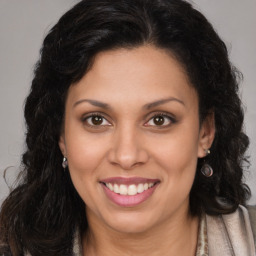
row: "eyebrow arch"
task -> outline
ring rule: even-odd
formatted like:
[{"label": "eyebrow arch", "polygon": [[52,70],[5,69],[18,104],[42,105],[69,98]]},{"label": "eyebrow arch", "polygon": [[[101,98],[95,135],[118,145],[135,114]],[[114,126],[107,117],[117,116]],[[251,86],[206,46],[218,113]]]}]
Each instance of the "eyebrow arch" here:
[{"label": "eyebrow arch", "polygon": [[168,102],[173,101],[177,102],[185,106],[185,105],[183,101],[178,99],[174,97],[169,97],[169,98],[158,100],[144,105],[143,108],[148,109],[152,109],[150,108],[156,107],[160,105],[164,104]]},{"label": "eyebrow arch", "polygon": [[95,106],[106,109],[110,109],[110,106],[106,103],[95,100],[87,99],[82,99],[74,103],[73,108],[82,103],[87,102],[94,106]]},{"label": "eyebrow arch", "polygon": [[[146,104],[142,107],[145,109],[150,109],[166,103],[171,101],[175,101],[185,106],[184,102],[178,99],[173,97],[169,97],[169,98],[159,100],[149,103]],[[95,100],[89,99],[82,99],[74,103],[73,108],[82,103],[87,102],[94,106],[95,106],[106,109],[111,109],[111,106],[110,108],[109,104]]]}]

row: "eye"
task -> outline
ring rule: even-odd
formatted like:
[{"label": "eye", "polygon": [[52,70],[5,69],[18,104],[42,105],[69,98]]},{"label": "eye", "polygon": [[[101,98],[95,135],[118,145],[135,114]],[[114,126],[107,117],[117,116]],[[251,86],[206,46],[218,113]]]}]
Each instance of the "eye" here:
[{"label": "eye", "polygon": [[83,122],[87,125],[92,127],[101,126],[109,126],[111,125],[106,118],[105,118],[100,114],[92,114],[83,118]]},{"label": "eye", "polygon": [[156,114],[144,125],[149,126],[153,126],[166,127],[176,122],[174,118],[171,116],[167,114],[161,113],[157,113],[159,114]]}]

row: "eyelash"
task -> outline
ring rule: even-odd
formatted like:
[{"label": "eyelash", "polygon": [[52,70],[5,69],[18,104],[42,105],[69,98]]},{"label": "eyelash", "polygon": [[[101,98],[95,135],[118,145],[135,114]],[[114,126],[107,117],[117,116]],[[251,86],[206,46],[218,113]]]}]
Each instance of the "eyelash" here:
[{"label": "eyelash", "polygon": [[[177,121],[173,116],[168,113],[164,112],[157,112],[159,113],[155,113],[145,124],[146,127],[156,127],[159,129],[168,127],[177,122]],[[103,113],[94,112],[96,113],[91,113],[87,115],[82,117],[82,121],[84,124],[85,122],[87,126],[96,129],[100,129],[111,125],[111,124],[108,120]],[[148,123],[156,117],[161,117],[169,119],[169,123],[166,125],[148,125]],[[108,122],[109,124],[105,125],[99,124],[101,125],[97,125],[89,124],[88,122],[88,118],[99,117]]]},{"label": "eyelash", "polygon": [[106,125],[97,125],[89,124],[88,121],[89,118],[98,117],[103,118],[101,119],[108,121],[106,122],[110,123],[106,117],[105,117],[103,113],[99,113],[95,112],[96,113],[91,113],[87,115],[82,117],[82,121],[84,124],[85,122],[87,126],[95,129],[100,129],[107,126],[109,126],[112,124]]},{"label": "eyelash", "polygon": [[[169,119],[169,124],[165,125],[151,125],[158,128],[159,128],[159,129],[168,127],[177,122],[177,121],[173,116],[168,113],[164,112],[157,112],[159,113],[155,113],[149,120],[146,124],[150,122],[152,120],[157,117],[161,117]],[[150,125],[145,125],[148,126],[152,126]]]}]

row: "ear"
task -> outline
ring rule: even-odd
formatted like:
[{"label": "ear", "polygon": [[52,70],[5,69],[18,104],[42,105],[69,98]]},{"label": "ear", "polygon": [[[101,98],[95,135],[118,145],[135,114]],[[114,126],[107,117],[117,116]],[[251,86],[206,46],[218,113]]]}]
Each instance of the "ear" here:
[{"label": "ear", "polygon": [[201,125],[201,126],[199,134],[198,153],[198,157],[201,158],[205,157],[207,154],[206,150],[210,149],[211,146],[213,142],[215,135],[215,123],[214,112],[210,112],[204,120]]},{"label": "ear", "polygon": [[66,157],[66,147],[64,134],[62,132],[62,134],[59,139],[59,147],[64,157],[65,155]]}]

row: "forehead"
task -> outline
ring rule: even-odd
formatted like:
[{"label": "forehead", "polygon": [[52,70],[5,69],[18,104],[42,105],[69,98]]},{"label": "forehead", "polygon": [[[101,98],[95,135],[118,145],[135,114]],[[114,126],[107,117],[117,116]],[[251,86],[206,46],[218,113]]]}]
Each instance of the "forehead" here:
[{"label": "forehead", "polygon": [[153,101],[159,98],[176,97],[183,101],[197,101],[197,95],[193,87],[190,83],[186,73],[181,64],[174,58],[170,52],[150,46],[142,46],[134,49],[119,49],[102,52],[96,55],[90,69],[79,82],[71,86],[69,90],[68,97],[69,101],[76,101],[85,97],[89,97],[98,100],[115,102],[125,98],[127,102],[131,102],[138,101],[142,103]]}]

